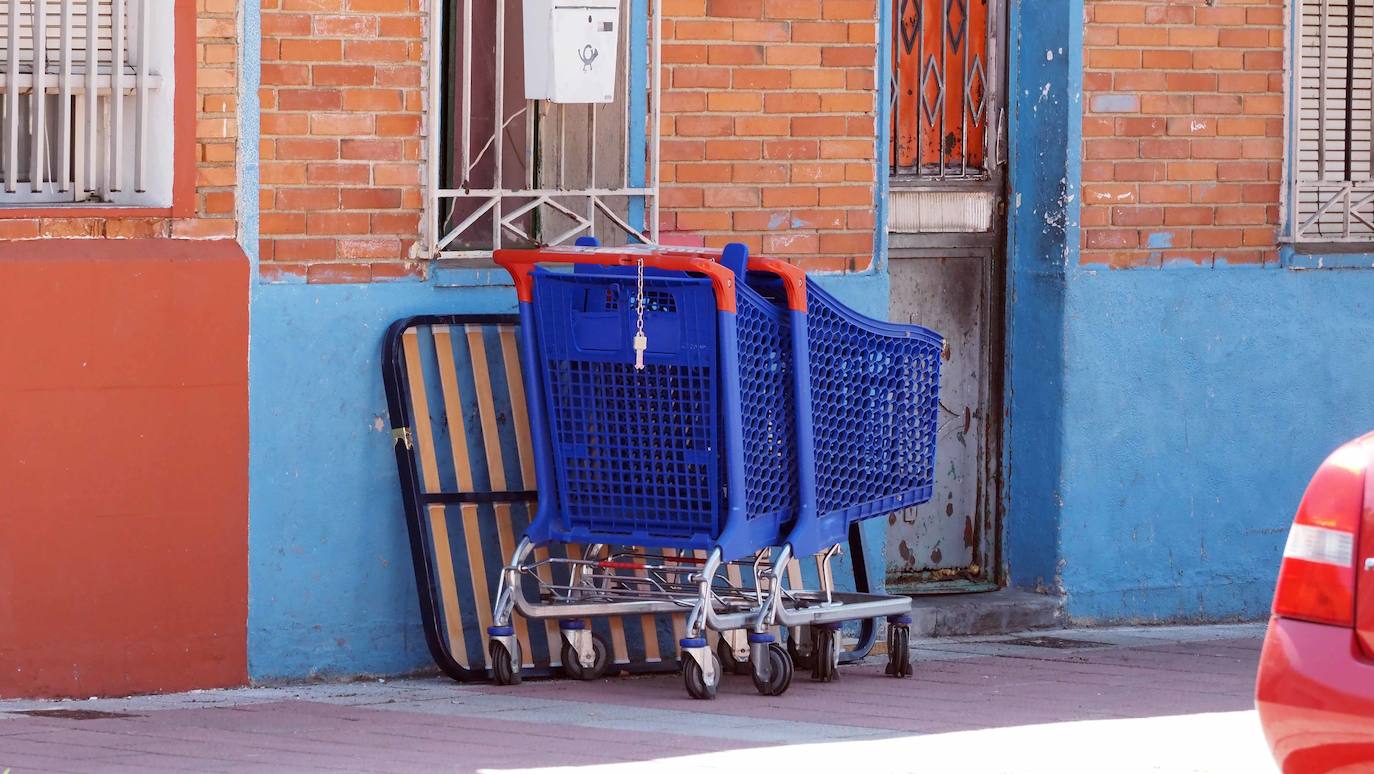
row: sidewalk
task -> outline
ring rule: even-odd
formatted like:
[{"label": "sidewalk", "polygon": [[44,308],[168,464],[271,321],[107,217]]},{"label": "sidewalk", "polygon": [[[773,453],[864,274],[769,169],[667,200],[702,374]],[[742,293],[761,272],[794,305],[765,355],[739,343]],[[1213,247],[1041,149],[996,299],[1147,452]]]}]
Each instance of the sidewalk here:
[{"label": "sidewalk", "polygon": [[356,772],[507,771],[546,767],[569,767],[617,771],[739,771],[781,766],[794,771],[1103,772],[1274,772],[1252,710],[1253,682],[1263,626],[1232,626],[1068,630],[1013,636],[924,640],[913,643],[916,676],[900,681],[883,676],[880,661],[844,668],[836,684],[814,684],[800,673],[787,694],[773,699],[756,694],[748,677],[727,677],[717,700],[703,703],[686,698],[679,677],[610,678],[588,684],[559,680],[532,681],[513,688],[458,684],[442,678],[212,691],[129,699],[58,702],[0,702],[0,772],[269,771]]}]

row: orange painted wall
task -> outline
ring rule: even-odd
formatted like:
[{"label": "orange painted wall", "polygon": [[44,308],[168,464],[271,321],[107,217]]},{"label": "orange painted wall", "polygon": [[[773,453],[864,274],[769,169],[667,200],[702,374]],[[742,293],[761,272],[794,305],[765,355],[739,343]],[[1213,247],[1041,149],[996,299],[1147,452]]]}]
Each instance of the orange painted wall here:
[{"label": "orange painted wall", "polygon": [[55,240],[0,244],[0,586],[0,697],[113,695],[242,684],[246,679],[248,261],[235,241]]}]

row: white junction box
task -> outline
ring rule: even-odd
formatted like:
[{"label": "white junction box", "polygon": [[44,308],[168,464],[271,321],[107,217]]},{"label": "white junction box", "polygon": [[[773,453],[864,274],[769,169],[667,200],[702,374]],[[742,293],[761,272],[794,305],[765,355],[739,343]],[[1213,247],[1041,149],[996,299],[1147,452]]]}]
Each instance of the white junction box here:
[{"label": "white junction box", "polygon": [[621,0],[523,0],[526,98],[533,100],[546,100],[557,103],[610,103],[615,97]]}]

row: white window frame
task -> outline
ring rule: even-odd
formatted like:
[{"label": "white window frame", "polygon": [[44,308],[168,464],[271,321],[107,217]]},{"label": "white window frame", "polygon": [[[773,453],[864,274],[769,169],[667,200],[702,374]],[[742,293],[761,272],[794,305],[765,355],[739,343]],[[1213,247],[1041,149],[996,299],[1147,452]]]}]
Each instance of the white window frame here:
[{"label": "white window frame", "polygon": [[1374,88],[1374,2],[1355,0],[1355,71],[1346,70],[1349,49],[1344,40],[1333,41],[1333,34],[1315,34],[1318,29],[1344,34],[1350,6],[1345,0],[1290,0],[1287,61],[1289,93],[1285,118],[1285,227],[1283,241],[1292,245],[1357,249],[1374,249]]},{"label": "white window frame", "polygon": [[0,0],[0,208],[48,207],[64,205],[167,208],[173,203],[175,0]]},{"label": "white window frame", "polygon": [[[495,2],[495,30],[505,29],[507,10],[520,8],[522,0],[428,0],[425,132],[426,136],[426,175],[422,258],[481,260],[513,239],[518,243],[564,244],[598,231],[598,221],[638,242],[658,244],[660,182],[662,1],[648,0],[648,57],[645,180],[638,186],[631,181],[631,143],[626,141],[616,179],[596,179],[593,185],[567,185],[559,173],[549,186],[505,188],[496,180],[473,180],[476,165],[489,153],[495,169],[504,169],[503,145],[496,136],[522,114],[565,108],[547,102],[526,100],[523,94],[508,94],[504,87],[508,52],[503,34],[473,32],[473,7],[476,2]],[[495,39],[493,137],[473,137],[471,58],[487,49]],[[466,33],[456,47],[465,64],[463,82],[456,85],[461,107],[456,111],[459,127],[445,127],[444,81],[445,7],[454,6]],[[446,133],[456,130],[459,171],[466,185],[448,188],[441,187],[442,144]],[[521,221],[543,207],[573,223],[558,234],[529,234]],[[627,199],[643,201],[645,222],[641,228],[627,222],[616,212]],[[620,87],[629,84],[630,25],[622,24]],[[490,249],[461,248],[454,243],[460,236],[473,235],[480,226],[490,228],[489,239],[481,239]],[[599,168],[596,161],[597,111],[592,109],[589,135],[583,140],[593,171]],[[464,218],[440,220],[441,213],[454,213],[467,201]],[[564,136],[562,142],[579,143],[577,138]],[[633,8],[632,0],[622,0],[624,8]],[[630,123],[624,116],[626,133]]]}]

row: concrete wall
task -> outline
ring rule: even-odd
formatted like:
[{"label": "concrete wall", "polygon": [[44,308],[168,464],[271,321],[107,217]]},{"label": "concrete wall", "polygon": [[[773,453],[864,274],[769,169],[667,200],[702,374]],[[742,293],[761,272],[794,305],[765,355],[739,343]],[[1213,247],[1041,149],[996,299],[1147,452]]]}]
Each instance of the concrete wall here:
[{"label": "concrete wall", "polygon": [[[1063,593],[1068,614],[1079,621],[1232,619],[1265,616],[1287,527],[1307,479],[1326,453],[1374,424],[1367,382],[1374,365],[1374,274],[1367,270],[1296,270],[1275,259],[1273,224],[1267,228],[1267,246],[1254,243],[1257,227],[1228,225],[1234,210],[1248,217],[1250,202],[1182,201],[1178,214],[1206,209],[1209,221],[1190,231],[1192,249],[1205,239],[1207,255],[1152,255],[1147,237],[1127,251],[1100,249],[1108,229],[1096,220],[1097,241],[1080,241],[1082,195],[1095,151],[1082,140],[1085,125],[1103,131],[1102,121],[1083,118],[1082,0],[1053,11],[1013,1],[1013,120],[1009,313],[1007,539],[1009,576],[1014,584]],[[1246,13],[1269,14],[1270,3],[1234,3],[1214,11],[1171,8],[1164,31],[1147,32],[1145,22],[1158,3],[1132,2],[1092,3],[1098,25],[1086,28],[1115,57],[1098,63],[1129,61],[1126,74],[1110,73],[1120,103],[1149,107],[1150,60],[1174,68],[1178,58],[1138,59],[1101,41],[1107,26],[1147,49],[1225,37],[1231,27],[1241,48],[1255,47]],[[1224,117],[1191,114],[1192,106],[1221,106],[1187,91],[1222,83],[1219,76],[1181,81],[1188,108],[1172,117],[1223,127]],[[1238,145],[1201,142],[1158,146],[1169,153],[1273,153],[1269,142]],[[1268,191],[1269,201],[1258,203],[1260,223],[1276,223],[1277,184],[1217,186],[1242,198]],[[1093,207],[1097,215],[1169,219],[1171,209]],[[1273,68],[1273,61],[1241,54],[1235,66]],[[1110,124],[1129,134],[1156,125],[1147,120]],[[1186,121],[1158,121],[1159,133],[1195,126]],[[1133,197],[1153,184],[1118,178]],[[1113,161],[1133,170],[1150,160],[1133,155]],[[1208,197],[1195,183],[1179,181],[1176,190]],[[1154,152],[1137,136],[1133,154]],[[1268,115],[1269,101],[1258,101],[1255,109]],[[1272,90],[1267,76],[1253,88]]]},{"label": "concrete wall", "polygon": [[251,469],[248,645],[250,674],[256,681],[322,675],[391,674],[413,671],[431,665],[422,632],[381,375],[381,335],[396,318],[419,313],[493,313],[514,311],[514,293],[508,288],[443,289],[430,283],[401,282],[359,285],[261,284],[254,293],[251,368]]},{"label": "concrete wall", "polygon": [[1124,272],[1085,270],[1072,273],[1067,296],[1061,571],[1069,611],[1075,618],[1097,620],[1206,620],[1261,617],[1267,613],[1287,528],[1309,475],[1337,445],[1374,427],[1374,403],[1369,400],[1369,378],[1374,372],[1374,271],[1304,271],[1232,268]]},{"label": "concrete wall", "polygon": [[0,362],[0,546],[0,697],[112,695],[234,685],[244,682],[247,602],[247,261],[234,241],[156,240],[44,240],[0,246]]},{"label": "concrete wall", "polygon": [[153,142],[151,168],[171,166],[171,206],[114,207],[98,204],[0,208],[0,313],[6,332],[0,343],[0,609],[0,696],[123,694],[239,684],[246,680],[248,258],[239,243],[239,106],[240,2],[236,0],[176,0],[171,27],[173,124],[170,141]]}]

